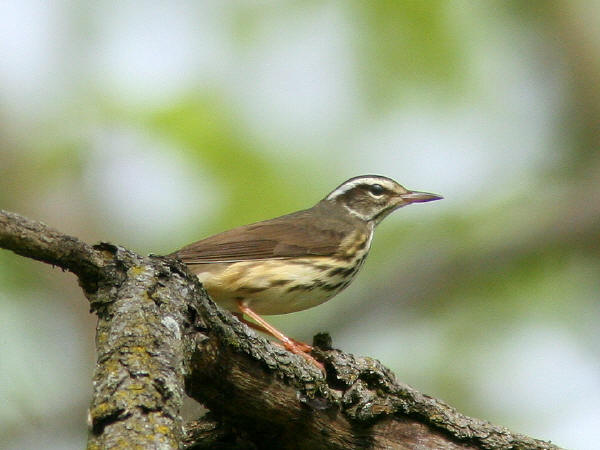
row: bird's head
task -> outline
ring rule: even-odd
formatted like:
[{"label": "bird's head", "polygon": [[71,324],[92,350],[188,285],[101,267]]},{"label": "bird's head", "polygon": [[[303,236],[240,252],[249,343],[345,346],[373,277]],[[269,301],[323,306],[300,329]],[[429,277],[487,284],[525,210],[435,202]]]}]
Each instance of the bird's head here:
[{"label": "bird's head", "polygon": [[376,175],[364,175],[349,179],[332,191],[323,201],[333,202],[343,207],[351,214],[367,222],[379,223],[388,215],[396,209],[412,203],[425,202],[443,199],[439,195],[423,192],[408,190],[390,178]]}]

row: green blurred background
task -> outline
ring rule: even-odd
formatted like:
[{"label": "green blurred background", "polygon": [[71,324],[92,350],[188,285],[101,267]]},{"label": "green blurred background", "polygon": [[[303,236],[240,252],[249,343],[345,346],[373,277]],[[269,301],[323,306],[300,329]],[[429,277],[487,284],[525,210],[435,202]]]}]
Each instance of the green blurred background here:
[{"label": "green blurred background", "polygon": [[[25,0],[0,3],[0,207],[27,215],[90,242],[111,241],[144,253],[165,253],[220,230],[310,206],[348,177],[371,173],[388,175],[410,188],[443,194],[446,200],[399,210],[379,227],[368,263],[351,287],[323,306],[271,320],[293,337],[310,341],[314,333],[328,329],[337,347],[349,352],[376,357],[395,371],[400,380],[458,407],[461,411],[570,448],[596,449],[600,440],[600,329],[600,2],[533,1],[376,1],[94,2]],[[0,250],[0,448],[82,448],[86,438],[86,411],[94,362],[94,317],[72,275]]]}]

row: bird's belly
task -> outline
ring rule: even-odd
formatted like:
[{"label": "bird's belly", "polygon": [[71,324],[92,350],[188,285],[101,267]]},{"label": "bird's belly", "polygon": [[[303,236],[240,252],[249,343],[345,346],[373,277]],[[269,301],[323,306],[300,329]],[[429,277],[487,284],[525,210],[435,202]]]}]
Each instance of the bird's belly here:
[{"label": "bird's belly", "polygon": [[224,265],[219,268],[206,265],[204,270],[197,266],[194,271],[213,300],[223,307],[232,311],[238,311],[238,302],[242,301],[255,312],[262,315],[283,314],[299,311],[318,305],[330,299],[346,287],[352,280],[364,261],[364,257],[345,262],[341,265],[339,260],[325,257],[317,259],[302,259],[236,262]]}]

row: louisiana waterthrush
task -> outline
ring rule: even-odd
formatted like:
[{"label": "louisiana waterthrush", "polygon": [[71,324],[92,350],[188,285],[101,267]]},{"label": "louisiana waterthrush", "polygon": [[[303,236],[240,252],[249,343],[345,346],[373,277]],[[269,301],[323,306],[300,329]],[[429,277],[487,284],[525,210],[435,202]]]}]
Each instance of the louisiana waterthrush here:
[{"label": "louisiana waterthrush", "polygon": [[442,199],[436,194],[408,190],[393,180],[384,176],[366,175],[352,178],[344,182],[313,207],[272,219],[232,229],[191,244],[170,255],[181,259],[199,279],[212,299],[223,307],[235,313],[243,320],[244,314],[253,319],[255,323],[244,320],[248,325],[270,334],[280,340],[287,349],[316,362],[307,352],[311,350],[310,346],[289,338],[266,322],[260,315],[283,314],[303,310],[320,304],[332,298],[350,284],[363,264],[369,251],[375,226],[393,211],[408,204]]}]

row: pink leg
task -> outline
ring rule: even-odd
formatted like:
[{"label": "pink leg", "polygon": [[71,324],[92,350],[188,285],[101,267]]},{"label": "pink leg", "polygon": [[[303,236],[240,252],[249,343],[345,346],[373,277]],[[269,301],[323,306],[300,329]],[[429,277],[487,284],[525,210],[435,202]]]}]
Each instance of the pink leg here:
[{"label": "pink leg", "polygon": [[[279,339],[279,337],[274,335],[270,330],[256,323],[249,321],[243,317],[242,313],[234,313],[238,318],[241,321],[251,328],[261,332],[273,335]],[[290,340],[296,347],[298,349],[304,352],[308,353],[312,351],[313,347],[305,343],[286,336],[279,332],[283,336]],[[277,330],[271,326],[270,326],[272,329]]]},{"label": "pink leg", "polygon": [[319,369],[324,370],[324,366],[307,353],[313,349],[310,345],[297,341],[286,336],[267,322],[260,316],[247,306],[241,302],[242,301],[238,302],[238,307],[242,314],[245,314],[254,320],[256,324],[248,321],[242,318],[242,321],[252,328],[268,333],[280,341],[287,350],[300,355],[318,367]]}]

